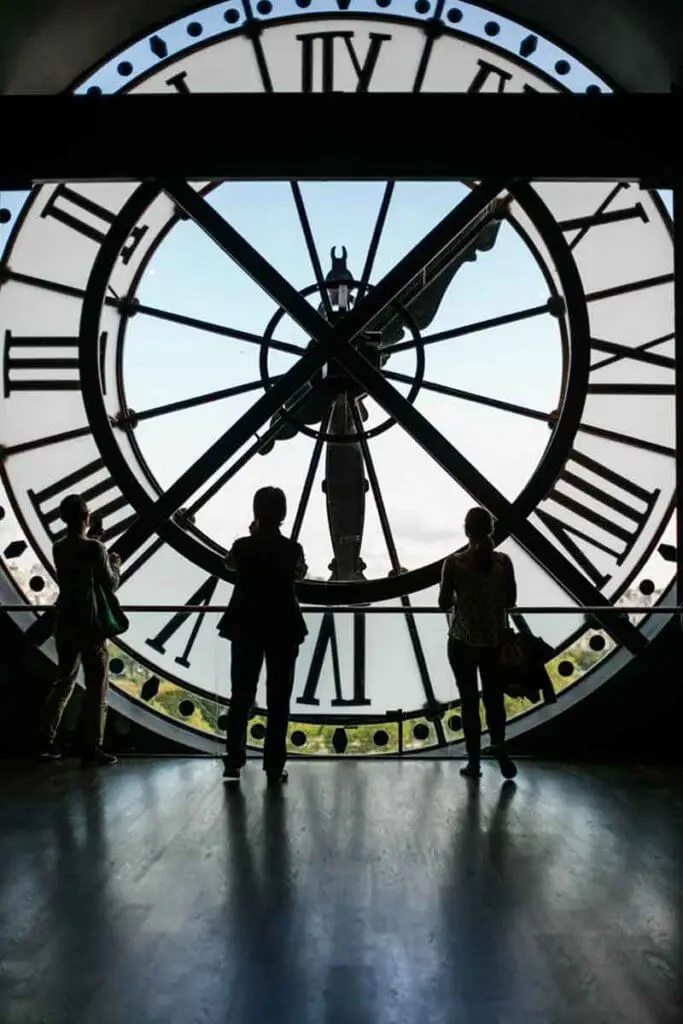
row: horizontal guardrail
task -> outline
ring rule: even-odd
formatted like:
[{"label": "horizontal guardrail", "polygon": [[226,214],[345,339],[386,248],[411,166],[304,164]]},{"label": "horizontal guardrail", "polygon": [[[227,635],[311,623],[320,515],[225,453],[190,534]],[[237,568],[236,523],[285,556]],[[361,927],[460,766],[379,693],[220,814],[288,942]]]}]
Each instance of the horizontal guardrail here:
[{"label": "horizontal guardrail", "polygon": [[[608,608],[604,606],[558,607],[524,606],[509,609],[509,614],[567,614],[600,613],[605,615],[636,614],[674,614],[683,612],[683,606],[622,606],[614,608]],[[352,614],[362,612],[366,614],[447,614],[437,606],[419,606],[391,607],[356,605],[333,605],[313,606],[301,605],[302,612],[322,614],[328,612]],[[126,612],[152,613],[173,612],[202,613],[221,613],[227,610],[228,605],[122,605],[122,610]],[[56,605],[20,604],[0,605],[0,612],[19,612],[55,610]]]}]

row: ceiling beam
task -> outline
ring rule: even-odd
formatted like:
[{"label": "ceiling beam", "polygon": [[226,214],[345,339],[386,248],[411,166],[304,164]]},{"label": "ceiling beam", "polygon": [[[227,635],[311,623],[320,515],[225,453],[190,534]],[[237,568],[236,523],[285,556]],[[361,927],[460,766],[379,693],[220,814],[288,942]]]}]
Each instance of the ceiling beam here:
[{"label": "ceiling beam", "polygon": [[329,178],[474,179],[503,174],[549,180],[574,179],[644,180],[653,187],[670,187],[683,171],[682,99],[680,95],[578,95],[356,94],[344,93],[304,95],[288,94],[0,97],[0,121],[3,145],[0,157],[0,189],[23,188],[40,181],[137,180],[164,175],[196,180],[231,178],[302,179]]}]

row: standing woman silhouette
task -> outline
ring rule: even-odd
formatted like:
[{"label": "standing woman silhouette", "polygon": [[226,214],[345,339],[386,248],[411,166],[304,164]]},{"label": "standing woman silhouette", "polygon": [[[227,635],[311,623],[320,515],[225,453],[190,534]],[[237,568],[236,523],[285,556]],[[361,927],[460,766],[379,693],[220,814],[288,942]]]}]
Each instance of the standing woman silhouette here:
[{"label": "standing woman silhouette", "polygon": [[464,524],[469,543],[466,548],[448,556],[443,565],[439,601],[440,609],[451,613],[448,646],[448,657],[461,698],[463,726],[468,762],[460,773],[469,778],[481,777],[480,762],[481,729],[477,672],[481,676],[482,694],[487,722],[495,754],[504,778],[512,779],[518,770],[507,754],[505,746],[505,716],[504,695],[498,669],[499,650],[507,624],[506,610],[516,603],[516,584],[513,565],[508,555],[494,551],[492,538],[493,520],[486,509],[476,507],[468,511]]},{"label": "standing woman silhouette", "polygon": [[296,596],[295,583],[306,575],[307,569],[301,544],[282,535],[280,528],[287,511],[285,494],[280,488],[264,487],[255,493],[253,501],[253,519],[249,536],[236,539],[227,557],[226,565],[236,573],[235,587],[227,610],[218,625],[219,634],[231,641],[231,700],[228,712],[224,780],[237,784],[246,759],[246,731],[250,711],[255,699],[259,677],[265,658],[268,719],[263,758],[263,766],[270,783],[285,782],[286,741],[289,711],[296,660],[307,630]]},{"label": "standing woman silhouette", "polygon": [[86,502],[80,494],[70,494],[61,501],[59,513],[67,528],[66,536],[54,544],[53,557],[59,588],[56,610],[55,641],[59,660],[58,676],[49,693],[43,709],[40,725],[40,759],[45,761],[61,758],[56,739],[62,717],[75,688],[78,670],[82,663],[85,689],[81,719],[83,745],[82,766],[115,765],[118,759],[102,749],[107,709],[109,656],[106,639],[93,617],[95,602],[95,588],[99,586],[108,595],[112,595],[119,583],[120,559],[116,553],[109,554],[101,541],[89,529],[91,522]]}]

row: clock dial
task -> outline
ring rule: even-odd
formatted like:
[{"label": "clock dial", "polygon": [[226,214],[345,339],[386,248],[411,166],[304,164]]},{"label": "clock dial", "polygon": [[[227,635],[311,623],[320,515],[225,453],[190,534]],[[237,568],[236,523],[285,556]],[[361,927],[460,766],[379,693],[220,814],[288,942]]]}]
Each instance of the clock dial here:
[{"label": "clock dial", "polygon": [[[522,603],[564,611],[529,614],[521,624],[548,638],[558,652],[550,668],[555,687],[579,697],[644,647],[655,626],[644,616],[585,615],[582,608],[662,601],[673,578],[674,416],[673,257],[669,217],[659,196],[632,184],[595,182],[160,182],[51,185],[36,188],[14,226],[0,269],[0,338],[3,344],[2,537],[7,579],[32,603],[53,595],[50,547],[60,532],[59,501],[78,490],[103,517],[106,542],[124,555],[121,601],[131,605],[180,605],[180,611],[131,613],[131,629],[113,651],[112,682],[128,713],[201,746],[221,736],[229,690],[229,647],[216,638],[214,614],[200,609],[228,602],[232,584],[222,560],[234,537],[247,531],[251,493],[268,481],[285,487],[290,503],[289,528],[304,544],[311,573],[300,589],[311,630],[298,663],[290,743],[298,752],[407,752],[461,741],[462,733],[444,646],[444,618],[413,609],[434,604],[442,557],[463,542],[460,523],[473,500],[496,515],[497,543],[515,560]],[[206,36],[187,48],[178,43],[182,23],[148,40],[154,63],[139,47],[100,70],[78,91],[176,92],[223,91],[553,91],[597,86],[596,77],[562,58],[520,29],[466,8],[459,29],[441,3],[432,12],[442,30],[422,14],[380,16],[373,7],[274,18],[262,3],[258,33],[247,4],[204,12]],[[52,651],[44,621],[17,616],[33,640]],[[523,728],[534,716],[528,704],[509,701],[508,714]],[[263,712],[256,709],[250,741],[263,742]],[[528,52],[524,61],[497,44],[497,35]]]}]

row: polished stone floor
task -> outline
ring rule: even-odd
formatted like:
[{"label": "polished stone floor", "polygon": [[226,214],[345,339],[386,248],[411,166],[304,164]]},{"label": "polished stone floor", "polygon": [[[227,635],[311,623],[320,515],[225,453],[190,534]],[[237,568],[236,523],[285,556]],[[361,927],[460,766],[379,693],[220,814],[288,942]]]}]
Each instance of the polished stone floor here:
[{"label": "polished stone floor", "polygon": [[0,1022],[6,1024],[469,1024],[679,1024],[683,1018],[683,775],[675,770],[521,762],[517,782],[503,785],[492,764],[478,787],[459,778],[457,761],[294,763],[289,785],[279,794],[267,791],[259,767],[250,764],[240,792],[225,790],[216,760],[188,759],[126,760],[115,768],[82,771],[73,761],[45,767],[6,761],[0,768]]}]

